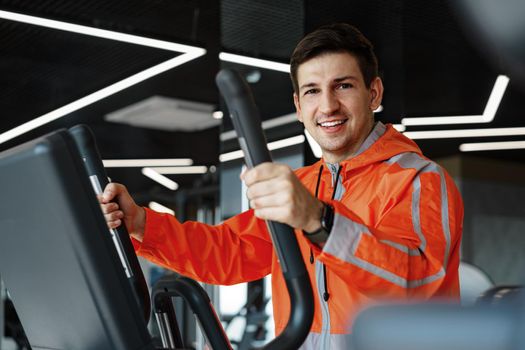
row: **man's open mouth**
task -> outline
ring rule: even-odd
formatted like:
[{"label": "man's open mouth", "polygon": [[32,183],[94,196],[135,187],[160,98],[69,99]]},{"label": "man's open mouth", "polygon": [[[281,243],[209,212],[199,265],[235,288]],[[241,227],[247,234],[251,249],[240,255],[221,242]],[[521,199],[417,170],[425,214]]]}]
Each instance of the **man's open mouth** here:
[{"label": "man's open mouth", "polygon": [[318,126],[327,127],[333,127],[344,124],[348,119],[344,119],[345,120],[324,121],[326,122],[317,123]]}]

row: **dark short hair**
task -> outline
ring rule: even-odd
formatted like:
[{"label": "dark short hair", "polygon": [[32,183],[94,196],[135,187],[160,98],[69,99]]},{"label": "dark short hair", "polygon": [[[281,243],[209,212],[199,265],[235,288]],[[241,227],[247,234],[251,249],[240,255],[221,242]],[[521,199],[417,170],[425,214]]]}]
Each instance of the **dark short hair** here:
[{"label": "dark short hair", "polygon": [[297,76],[298,69],[301,64],[315,57],[328,53],[348,52],[354,56],[357,60],[367,88],[369,88],[373,79],[378,76],[378,63],[371,43],[358,29],[351,25],[344,23],[338,23],[323,26],[305,36],[297,45],[292,54],[290,62],[290,70],[293,87],[296,94],[299,90]]}]

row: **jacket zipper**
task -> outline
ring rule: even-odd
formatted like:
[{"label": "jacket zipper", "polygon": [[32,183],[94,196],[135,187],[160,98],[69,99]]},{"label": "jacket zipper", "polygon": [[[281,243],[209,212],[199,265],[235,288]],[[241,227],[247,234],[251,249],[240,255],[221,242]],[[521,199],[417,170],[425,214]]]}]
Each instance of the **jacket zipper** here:
[{"label": "jacket zipper", "polygon": [[[327,283],[327,271],[326,266],[323,262],[323,278],[324,288],[323,297],[324,301],[328,301],[330,297],[328,290]],[[339,178],[342,167],[338,165],[337,171],[335,179],[333,186],[333,190],[331,200],[334,200],[339,180]],[[318,198],[318,194],[323,167],[323,165],[321,164],[318,176],[315,193],[315,197]],[[313,264],[314,262],[314,258],[312,249],[310,247],[310,263]]]}]

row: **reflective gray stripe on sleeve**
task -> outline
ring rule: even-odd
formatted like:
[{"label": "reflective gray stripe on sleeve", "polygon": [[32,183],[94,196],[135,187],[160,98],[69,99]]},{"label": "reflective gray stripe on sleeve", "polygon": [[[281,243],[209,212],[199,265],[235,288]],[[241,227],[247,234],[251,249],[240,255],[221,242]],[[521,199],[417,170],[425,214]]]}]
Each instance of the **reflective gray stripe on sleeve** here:
[{"label": "reflective gray stripe on sleeve", "polygon": [[440,176],[441,182],[441,195],[442,203],[441,207],[442,213],[442,225],[445,237],[446,243],[445,253],[443,266],[446,267],[448,266],[448,261],[450,250],[451,239],[449,222],[448,203],[448,194],[446,184],[446,178],[441,168],[438,168]]},{"label": "reflective gray stripe on sleeve", "polygon": [[409,249],[408,247],[398,243],[387,240],[380,240],[380,242],[381,242],[399,250],[411,256],[419,256],[421,255],[421,251],[418,249]]},{"label": "reflective gray stripe on sleeve", "polygon": [[417,235],[420,240],[419,251],[424,252],[427,244],[426,239],[422,232],[421,228],[420,209],[421,184],[419,175],[414,179],[413,188],[412,199],[412,203],[411,207],[412,215],[413,228]]},{"label": "reflective gray stripe on sleeve", "polygon": [[386,240],[382,240],[383,243],[387,244],[396,248],[412,256],[418,256],[425,251],[426,245],[427,244],[426,239],[422,232],[421,228],[420,215],[420,192],[421,187],[419,174],[414,180],[413,185],[412,199],[411,210],[411,215],[412,219],[413,229],[416,233],[420,241],[420,243],[417,249],[412,249],[401,245],[401,244]]},{"label": "reflective gray stripe on sleeve", "polygon": [[416,280],[408,281],[408,288],[416,288],[433,282],[445,276],[445,271],[443,267],[441,267],[439,271],[435,274],[424,278],[419,280]]},{"label": "reflective gray stripe on sleeve", "polygon": [[336,214],[335,217],[331,235],[324,248],[323,251],[336,257],[342,260],[357,266],[394,284],[404,287],[408,284],[406,280],[388,271],[374,265],[355,256],[362,234],[371,234],[366,226],[357,223],[340,214]]},{"label": "reflective gray stripe on sleeve", "polygon": [[[391,165],[395,163],[405,170],[411,168],[416,170],[418,174],[414,180],[414,188],[412,196],[412,215],[414,230],[421,242],[417,250],[409,250],[409,254],[413,256],[425,251],[426,245],[426,240],[421,230],[420,214],[419,210],[420,206],[420,191],[421,187],[420,180],[420,174],[425,173],[434,173],[440,176],[441,211],[443,232],[444,232],[446,246],[443,266],[447,267],[451,242],[448,209],[448,197],[446,185],[446,179],[442,169],[433,162],[422,158],[417,153],[403,153],[393,157],[386,162]],[[397,244],[393,242],[383,241],[385,243],[392,245]]]},{"label": "reflective gray stripe on sleeve", "polygon": [[355,252],[359,244],[360,239],[363,234],[371,235],[367,227],[353,221],[342,215],[336,214],[334,222],[333,231],[323,250],[327,253],[337,257],[342,260],[359,267],[366,271],[371,273],[403,288],[415,288],[432,282],[444,276],[444,269],[442,268],[435,274],[419,280],[414,280],[410,281],[393,273],[355,256]]},{"label": "reflective gray stripe on sleeve", "polygon": [[423,279],[410,281],[391,272],[374,265],[355,256],[359,243],[362,234],[371,234],[366,226],[358,224],[339,214],[335,215],[333,228],[324,250],[326,252],[342,259],[397,285],[407,288],[415,288],[432,282],[444,276],[449,257],[451,240],[450,233],[448,209],[448,199],[445,176],[441,168],[431,161],[421,158],[417,153],[403,153],[389,159],[386,163],[391,164],[395,163],[403,169],[415,169],[417,173],[413,183],[411,212],[414,231],[421,242],[416,250],[398,243],[386,240],[380,241],[411,256],[419,256],[426,250],[427,242],[421,228],[420,212],[421,202],[421,185],[420,174],[425,173],[434,173],[440,176],[441,212],[441,217],[444,237],[446,246],[443,265],[437,273]]},{"label": "reflective gray stripe on sleeve", "polygon": [[303,344],[299,349],[302,350],[330,350],[337,349],[352,350],[351,334],[329,334],[328,339],[329,341],[327,347],[323,347],[321,338],[322,339],[323,335],[318,333],[310,332],[305,340]]}]

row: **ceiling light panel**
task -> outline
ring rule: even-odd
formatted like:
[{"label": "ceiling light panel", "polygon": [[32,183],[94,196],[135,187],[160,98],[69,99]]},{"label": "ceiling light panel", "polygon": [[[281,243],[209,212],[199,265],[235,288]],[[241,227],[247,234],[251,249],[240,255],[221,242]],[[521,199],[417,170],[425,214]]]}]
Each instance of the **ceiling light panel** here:
[{"label": "ceiling light panel", "polygon": [[133,35],[106,30],[59,21],[33,16],[23,15],[23,14],[0,10],[0,18],[4,19],[78,34],[85,35],[132,44],[170,51],[179,53],[176,57],[170,59],[145,69],[128,77],[54,110],[37,117],[32,120],[18,126],[0,134],[0,144],[12,139],[27,132],[58,119],[107,97],[141,82],[145,80],[174,68],[197,58],[205,54],[207,51],[202,48]]}]

